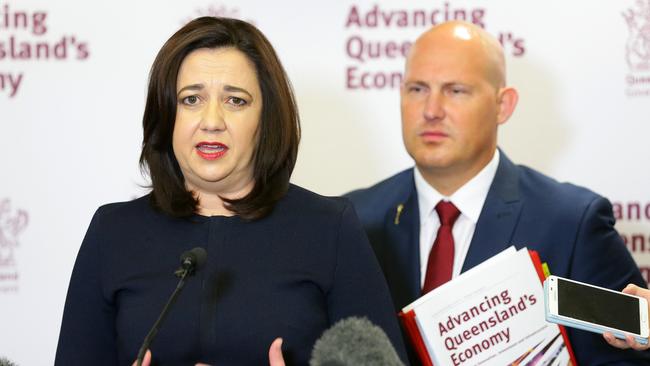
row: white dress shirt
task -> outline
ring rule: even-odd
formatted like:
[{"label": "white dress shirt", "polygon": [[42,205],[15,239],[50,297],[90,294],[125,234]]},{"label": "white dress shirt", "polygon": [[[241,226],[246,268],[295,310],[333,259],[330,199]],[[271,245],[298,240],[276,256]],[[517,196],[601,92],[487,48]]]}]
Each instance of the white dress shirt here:
[{"label": "white dress shirt", "polygon": [[496,173],[499,161],[499,152],[497,148],[491,161],[474,177],[449,197],[444,196],[427,183],[417,168],[414,169],[414,177],[418,200],[420,220],[420,260],[421,286],[423,286],[426,274],[428,258],[440,226],[440,221],[435,207],[440,200],[452,202],[461,212],[453,227],[452,233],[454,240],[454,258],[452,278],[459,275],[468,252],[475,228],[492,182]]}]

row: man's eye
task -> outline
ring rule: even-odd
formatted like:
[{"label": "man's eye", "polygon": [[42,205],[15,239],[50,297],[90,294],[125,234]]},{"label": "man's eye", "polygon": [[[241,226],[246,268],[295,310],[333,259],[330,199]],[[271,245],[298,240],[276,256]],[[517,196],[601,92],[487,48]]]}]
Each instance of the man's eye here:
[{"label": "man's eye", "polygon": [[456,87],[452,87],[448,90],[453,94],[456,95],[461,94],[465,94],[467,93],[467,89],[463,87],[459,86],[454,86]]}]

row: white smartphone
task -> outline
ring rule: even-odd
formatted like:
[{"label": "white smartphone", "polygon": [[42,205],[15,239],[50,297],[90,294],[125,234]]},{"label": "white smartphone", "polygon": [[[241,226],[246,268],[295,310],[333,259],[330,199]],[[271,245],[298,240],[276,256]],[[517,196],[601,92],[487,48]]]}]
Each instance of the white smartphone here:
[{"label": "white smartphone", "polygon": [[547,321],[575,328],[598,333],[611,332],[615,337],[624,339],[626,335],[632,335],[640,344],[647,344],[650,331],[648,319],[648,303],[646,299],[603,288],[555,276],[549,276],[544,283],[546,317]]}]

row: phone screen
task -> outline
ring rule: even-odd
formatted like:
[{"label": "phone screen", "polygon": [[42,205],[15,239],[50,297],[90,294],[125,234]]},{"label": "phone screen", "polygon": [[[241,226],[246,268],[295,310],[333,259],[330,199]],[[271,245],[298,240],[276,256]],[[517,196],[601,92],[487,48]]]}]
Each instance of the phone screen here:
[{"label": "phone screen", "polygon": [[618,294],[560,279],[558,279],[558,307],[559,315],[565,316],[618,329],[632,333],[640,334],[640,325],[639,304],[638,300],[632,297]]}]

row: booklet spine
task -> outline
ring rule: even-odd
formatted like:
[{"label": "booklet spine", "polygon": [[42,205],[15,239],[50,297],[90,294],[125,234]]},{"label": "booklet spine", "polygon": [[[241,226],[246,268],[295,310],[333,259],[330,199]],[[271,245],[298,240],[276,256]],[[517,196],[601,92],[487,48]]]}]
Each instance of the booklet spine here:
[{"label": "booklet spine", "polygon": [[415,318],[416,318],[415,312],[412,309],[407,312],[400,312],[398,315],[421,361],[423,366],[434,366],[431,360],[431,358],[427,350],[426,345],[421,335]]},{"label": "booklet spine", "polygon": [[[546,276],[544,273],[541,260],[538,253],[533,250],[528,250],[529,255],[536,271],[542,283],[546,280]],[[569,353],[570,359],[573,366],[578,366],[571,344],[569,341],[568,334],[564,326],[558,325],[561,334],[566,347]]]}]

